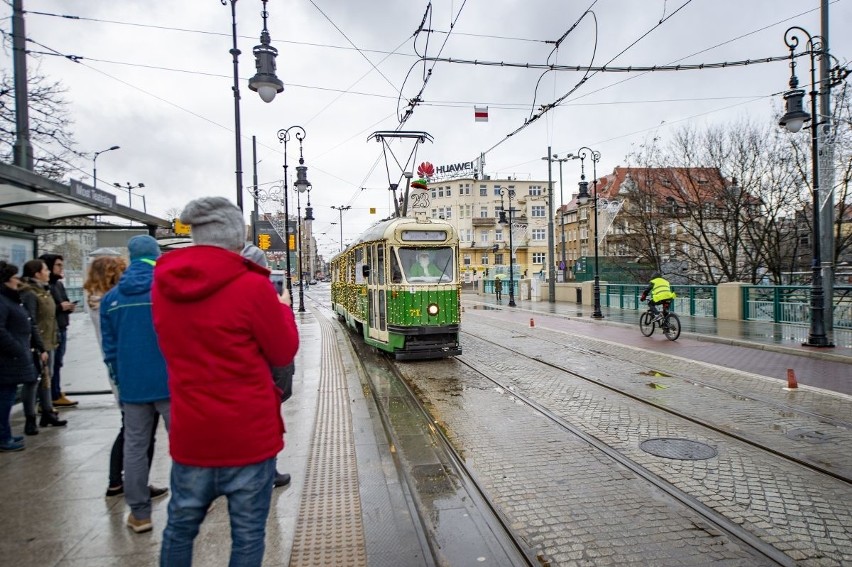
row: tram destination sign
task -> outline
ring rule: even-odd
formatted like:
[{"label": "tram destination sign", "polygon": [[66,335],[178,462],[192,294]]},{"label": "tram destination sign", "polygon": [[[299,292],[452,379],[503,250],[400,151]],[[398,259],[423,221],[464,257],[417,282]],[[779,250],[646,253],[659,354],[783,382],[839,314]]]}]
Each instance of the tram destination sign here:
[{"label": "tram destination sign", "polygon": [[433,230],[403,230],[401,233],[401,240],[406,242],[413,241],[437,241],[442,242],[447,239],[447,232],[442,230],[441,231]]}]

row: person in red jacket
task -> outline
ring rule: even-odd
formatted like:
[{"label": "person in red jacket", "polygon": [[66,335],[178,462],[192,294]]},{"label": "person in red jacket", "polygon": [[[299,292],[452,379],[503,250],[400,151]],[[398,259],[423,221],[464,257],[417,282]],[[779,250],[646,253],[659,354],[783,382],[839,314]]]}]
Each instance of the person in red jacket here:
[{"label": "person in red jacket", "polygon": [[284,426],[280,411],[280,402],[270,369],[291,364],[298,348],[298,336],[293,311],[269,284],[269,271],[240,256],[246,235],[242,212],[224,197],[205,197],[191,201],[181,213],[180,221],[191,226],[194,246],[167,253],[157,261],[152,292],[153,322],[167,367],[171,402],[170,450],[173,461],[171,476],[171,497],[161,551],[161,566],[191,565],[194,539],[211,503],[219,496],[227,496],[232,536],[231,562],[246,566],[261,565],[264,553],[265,526],[269,510],[275,471],[275,457],[283,448]]}]

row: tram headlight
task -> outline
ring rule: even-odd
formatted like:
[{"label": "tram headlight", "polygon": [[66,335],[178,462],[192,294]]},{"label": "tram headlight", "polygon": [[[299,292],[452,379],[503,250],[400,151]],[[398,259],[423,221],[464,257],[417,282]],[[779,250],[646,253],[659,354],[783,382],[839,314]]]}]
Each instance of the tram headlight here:
[{"label": "tram headlight", "polygon": [[439,312],[439,307],[436,303],[432,303],[428,305],[427,309],[427,313],[431,316],[436,316]]}]

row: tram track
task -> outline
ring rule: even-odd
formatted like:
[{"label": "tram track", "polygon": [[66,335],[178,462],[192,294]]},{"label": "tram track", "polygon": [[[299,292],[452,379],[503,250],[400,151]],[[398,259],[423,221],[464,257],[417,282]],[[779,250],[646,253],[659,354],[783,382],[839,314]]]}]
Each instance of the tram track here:
[{"label": "tram track", "polygon": [[[482,451],[489,451],[479,446],[475,423],[469,423],[475,428],[469,432],[464,421],[449,420],[451,396],[461,396],[467,405],[472,400],[503,400],[495,403],[505,404],[507,399],[514,400],[513,410],[521,411],[520,406],[564,432],[566,441],[558,441],[569,446],[568,438],[573,437],[597,451],[619,467],[623,467],[671,501],[671,517],[662,523],[670,525],[674,518],[681,518],[679,526],[694,525],[696,547],[706,546],[707,535],[712,539],[736,541],[741,554],[750,549],[754,560],[743,560],[741,555],[734,555],[740,559],[725,561],[734,564],[762,564],[768,561],[773,564],[794,565],[803,556],[784,553],[790,549],[784,543],[778,547],[776,526],[754,526],[752,520],[743,523],[737,514],[728,516],[724,504],[719,510],[716,501],[706,499],[706,494],[692,493],[635,460],[636,454],[631,455],[624,451],[625,447],[597,437],[593,430],[584,430],[551,410],[550,402],[546,398],[536,399],[536,392],[528,396],[517,380],[513,384],[510,370],[518,376],[535,373],[531,365],[539,365],[553,376],[566,372],[573,378],[617,394],[633,404],[639,403],[650,411],[663,412],[671,419],[685,420],[692,427],[698,426],[754,448],[767,449],[758,443],[742,439],[719,427],[710,427],[698,420],[636,396],[605,384],[598,379],[528,354],[505,343],[513,343],[518,332],[517,325],[507,328],[488,321],[488,325],[493,329],[500,328],[511,333],[510,341],[493,340],[464,330],[467,354],[450,360],[399,364],[382,356],[371,362],[367,361],[371,349],[366,347],[350,334],[358,354],[359,364],[381,366],[381,373],[394,376],[414,402],[421,419],[427,421],[431,442],[448,455],[447,460],[458,482],[476,502],[475,508],[490,519],[486,521],[493,531],[500,531],[522,557],[527,565],[560,564],[564,549],[554,545],[542,545],[535,528],[530,528],[511,506],[507,507],[506,492],[486,462],[483,469]],[[436,378],[451,377],[455,387],[475,391],[474,397],[468,399],[465,393],[453,393],[433,385],[430,376]],[[624,360],[593,349],[576,348],[554,342],[560,349],[570,349],[584,356],[604,356],[608,361]],[[602,492],[613,479],[596,480],[594,474],[588,479],[580,480],[570,476],[570,486],[603,486]],[[770,451],[762,464],[769,458],[783,458],[793,465],[821,474],[826,472],[781,454],[776,454]],[[599,506],[602,514],[618,515],[619,507],[604,500],[593,503],[590,499],[587,505]],[[576,513],[561,514],[549,517],[565,526],[567,534],[577,529],[569,523]],[[815,544],[802,564],[824,564],[818,560],[822,551],[820,544]],[[589,553],[595,558],[595,547],[582,540],[572,540],[573,549],[582,548],[582,554]],[[389,439],[400,439],[393,432],[394,426],[392,418],[385,414],[383,420]],[[382,407],[381,394],[387,387],[373,383],[371,388],[378,407]],[[422,487],[409,471],[406,480],[411,492],[416,494]],[[701,518],[703,523],[690,522],[688,513],[677,513],[677,507],[682,507]],[[576,510],[576,501],[563,505],[559,500],[554,508]],[[422,504],[417,506],[423,522],[428,522],[429,511],[422,508]],[[849,481],[841,475],[827,474],[833,482],[840,481],[848,485]],[[660,561],[660,564],[694,564],[694,556],[681,562]],[[633,528],[626,518],[624,542],[630,539],[627,535]],[[525,493],[524,487],[509,488],[508,494]],[[487,349],[481,346],[468,350],[471,340],[487,345]],[[487,388],[470,383],[478,380],[490,383],[493,387]],[[837,490],[830,490],[825,498],[837,500]],[[826,417],[813,412],[799,412],[820,419]],[[622,489],[632,493],[636,487],[627,483]],[[537,522],[550,521],[546,516],[538,518]],[[837,426],[843,426],[844,420],[834,420]],[[508,447],[510,453],[514,452],[518,445]],[[629,421],[623,424],[628,427],[633,426]],[[500,363],[509,358],[508,365]],[[547,443],[558,443],[554,438]],[[415,379],[410,375],[414,368]],[[485,402],[489,407],[495,402]],[[726,391],[717,387],[714,391]],[[689,541],[690,535],[682,536]]]},{"label": "tram track", "polygon": [[[690,413],[676,409],[670,405],[655,402],[642,395],[632,393],[623,388],[607,383],[596,377],[575,371],[561,364],[530,355],[480,334],[473,333],[465,329],[462,333],[500,348],[516,356],[520,356],[565,373],[576,378],[603,388],[671,415],[698,425],[809,469],[852,485],[852,476],[846,472],[833,470],[812,459],[798,457],[787,452],[770,447],[760,441]],[[787,414],[802,416],[848,431],[852,431],[852,422],[762,397],[718,385],[705,380],[690,378],[680,378],[672,374],[662,374],[666,377],[683,379],[687,383],[743,400],[748,400],[770,407]],[[560,349],[635,365],[638,373],[643,366],[623,356],[619,356],[596,349],[584,348],[557,342],[538,335],[535,340],[552,344]],[[517,332],[517,326],[498,325],[495,321],[489,321],[489,326],[511,332]]]}]

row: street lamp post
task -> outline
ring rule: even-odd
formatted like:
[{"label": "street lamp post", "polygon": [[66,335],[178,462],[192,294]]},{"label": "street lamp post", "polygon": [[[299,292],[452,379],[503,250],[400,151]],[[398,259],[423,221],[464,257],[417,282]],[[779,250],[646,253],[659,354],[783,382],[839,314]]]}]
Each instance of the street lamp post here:
[{"label": "street lamp post", "polygon": [[[233,86],[235,122],[236,180],[236,204],[242,211],[243,203],[241,141],[240,103],[239,82],[239,70],[238,57],[241,53],[237,46],[236,6],[237,0],[219,0],[223,6],[230,2],[232,19],[232,47],[228,52],[232,54],[233,62]],[[267,13],[266,8],[267,0],[262,0],[263,4],[262,14],[264,26],[261,36],[261,46],[255,47],[256,65],[258,69],[258,74],[250,80],[249,87],[253,90],[258,91],[262,99],[266,102],[271,102],[275,94],[269,97],[270,87],[273,78],[280,83],[274,74],[275,66],[274,59],[277,54],[277,50],[269,45],[269,36],[266,26]],[[277,91],[283,90],[283,82]],[[271,60],[271,72],[269,65]]]},{"label": "street lamp post", "polygon": [[[825,306],[821,267],[820,221],[819,174],[818,156],[819,152],[817,128],[818,116],[816,108],[818,94],[815,72],[815,56],[822,52],[822,40],[819,36],[813,37],[801,27],[793,26],[786,30],[784,37],[785,43],[790,50],[790,59],[791,77],[789,82],[790,90],[784,94],[785,112],[778,124],[793,133],[798,132],[804,124],[813,117],[814,121],[811,125],[812,199],[813,226],[812,245],[812,273],[810,327],[807,341],[803,346],[826,347],[833,347],[826,334],[824,313]],[[810,93],[811,112],[810,116],[803,108],[804,89],[798,89],[798,80],[795,73],[795,49],[799,43],[799,37],[795,34],[798,30],[808,38],[805,46],[810,59],[811,89]]]},{"label": "street lamp post", "polygon": [[340,251],[342,251],[343,243],[343,232],[342,211],[351,209],[351,206],[331,206],[332,209],[338,210],[340,218]]},{"label": "street lamp post", "polygon": [[97,189],[97,172],[96,163],[97,157],[101,154],[106,152],[120,149],[120,146],[115,145],[111,147],[101,151],[94,152],[93,157],[93,187]]},{"label": "street lamp post", "polygon": [[580,192],[578,196],[578,201],[581,205],[587,203],[590,197],[588,191],[588,183],[585,179],[584,170],[584,161],[586,157],[591,157],[593,168],[593,184],[594,194],[593,198],[594,230],[594,276],[593,299],[594,303],[591,318],[600,319],[604,318],[601,310],[600,295],[599,259],[598,248],[598,201],[596,167],[597,162],[601,159],[601,153],[586,147],[581,147],[577,153],[581,160],[581,180],[579,184]]},{"label": "street lamp post", "polygon": [[[113,184],[116,188],[122,189],[126,189],[128,194],[128,207],[132,209],[132,195],[131,191],[135,189],[140,189],[145,187],[145,184],[140,182],[136,185],[132,185],[130,182],[126,182],[126,187],[117,182]],[[146,213],[144,202],[144,195],[139,195],[143,197],[143,209]]]},{"label": "street lamp post", "polygon": [[551,146],[548,146],[548,151],[547,155],[541,159],[548,161],[548,254],[548,279],[549,303],[555,303],[555,247],[554,224],[553,192],[552,169],[552,162],[554,157],[551,153]]},{"label": "street lamp post", "polygon": [[[513,214],[515,211],[512,207],[512,199],[514,196],[514,190],[503,188],[500,190],[501,202],[501,210],[499,216],[499,224],[508,225],[509,229],[509,267],[510,271],[509,276],[509,307],[516,307],[514,296],[514,277],[513,238],[512,234],[513,222]],[[509,202],[508,217],[508,221],[506,215],[507,209],[505,209],[503,198],[505,194]]]},{"label": "street lamp post", "polygon": [[[300,163],[303,163],[302,152],[302,145],[307,133],[304,128],[298,125],[294,125],[285,129],[280,129],[277,134],[280,143],[284,143],[284,181],[283,200],[285,220],[286,260],[286,267],[287,273],[286,284],[288,291],[292,294],[292,276],[289,245],[290,239],[288,199],[288,175],[287,144],[291,138],[290,131],[295,130],[294,136],[299,141],[300,155]],[[296,187],[299,188],[299,182],[303,182],[310,186],[305,177],[297,178]],[[302,172],[302,177],[306,176],[306,166]],[[300,311],[304,311],[303,304]]]},{"label": "street lamp post", "polygon": [[577,159],[571,152],[562,158],[559,158],[557,154],[553,154],[553,159],[559,163],[560,202],[560,214],[561,236],[561,261],[563,277],[563,282],[567,281],[567,271],[566,242],[565,233],[564,210],[563,179],[563,163],[571,159]]}]

